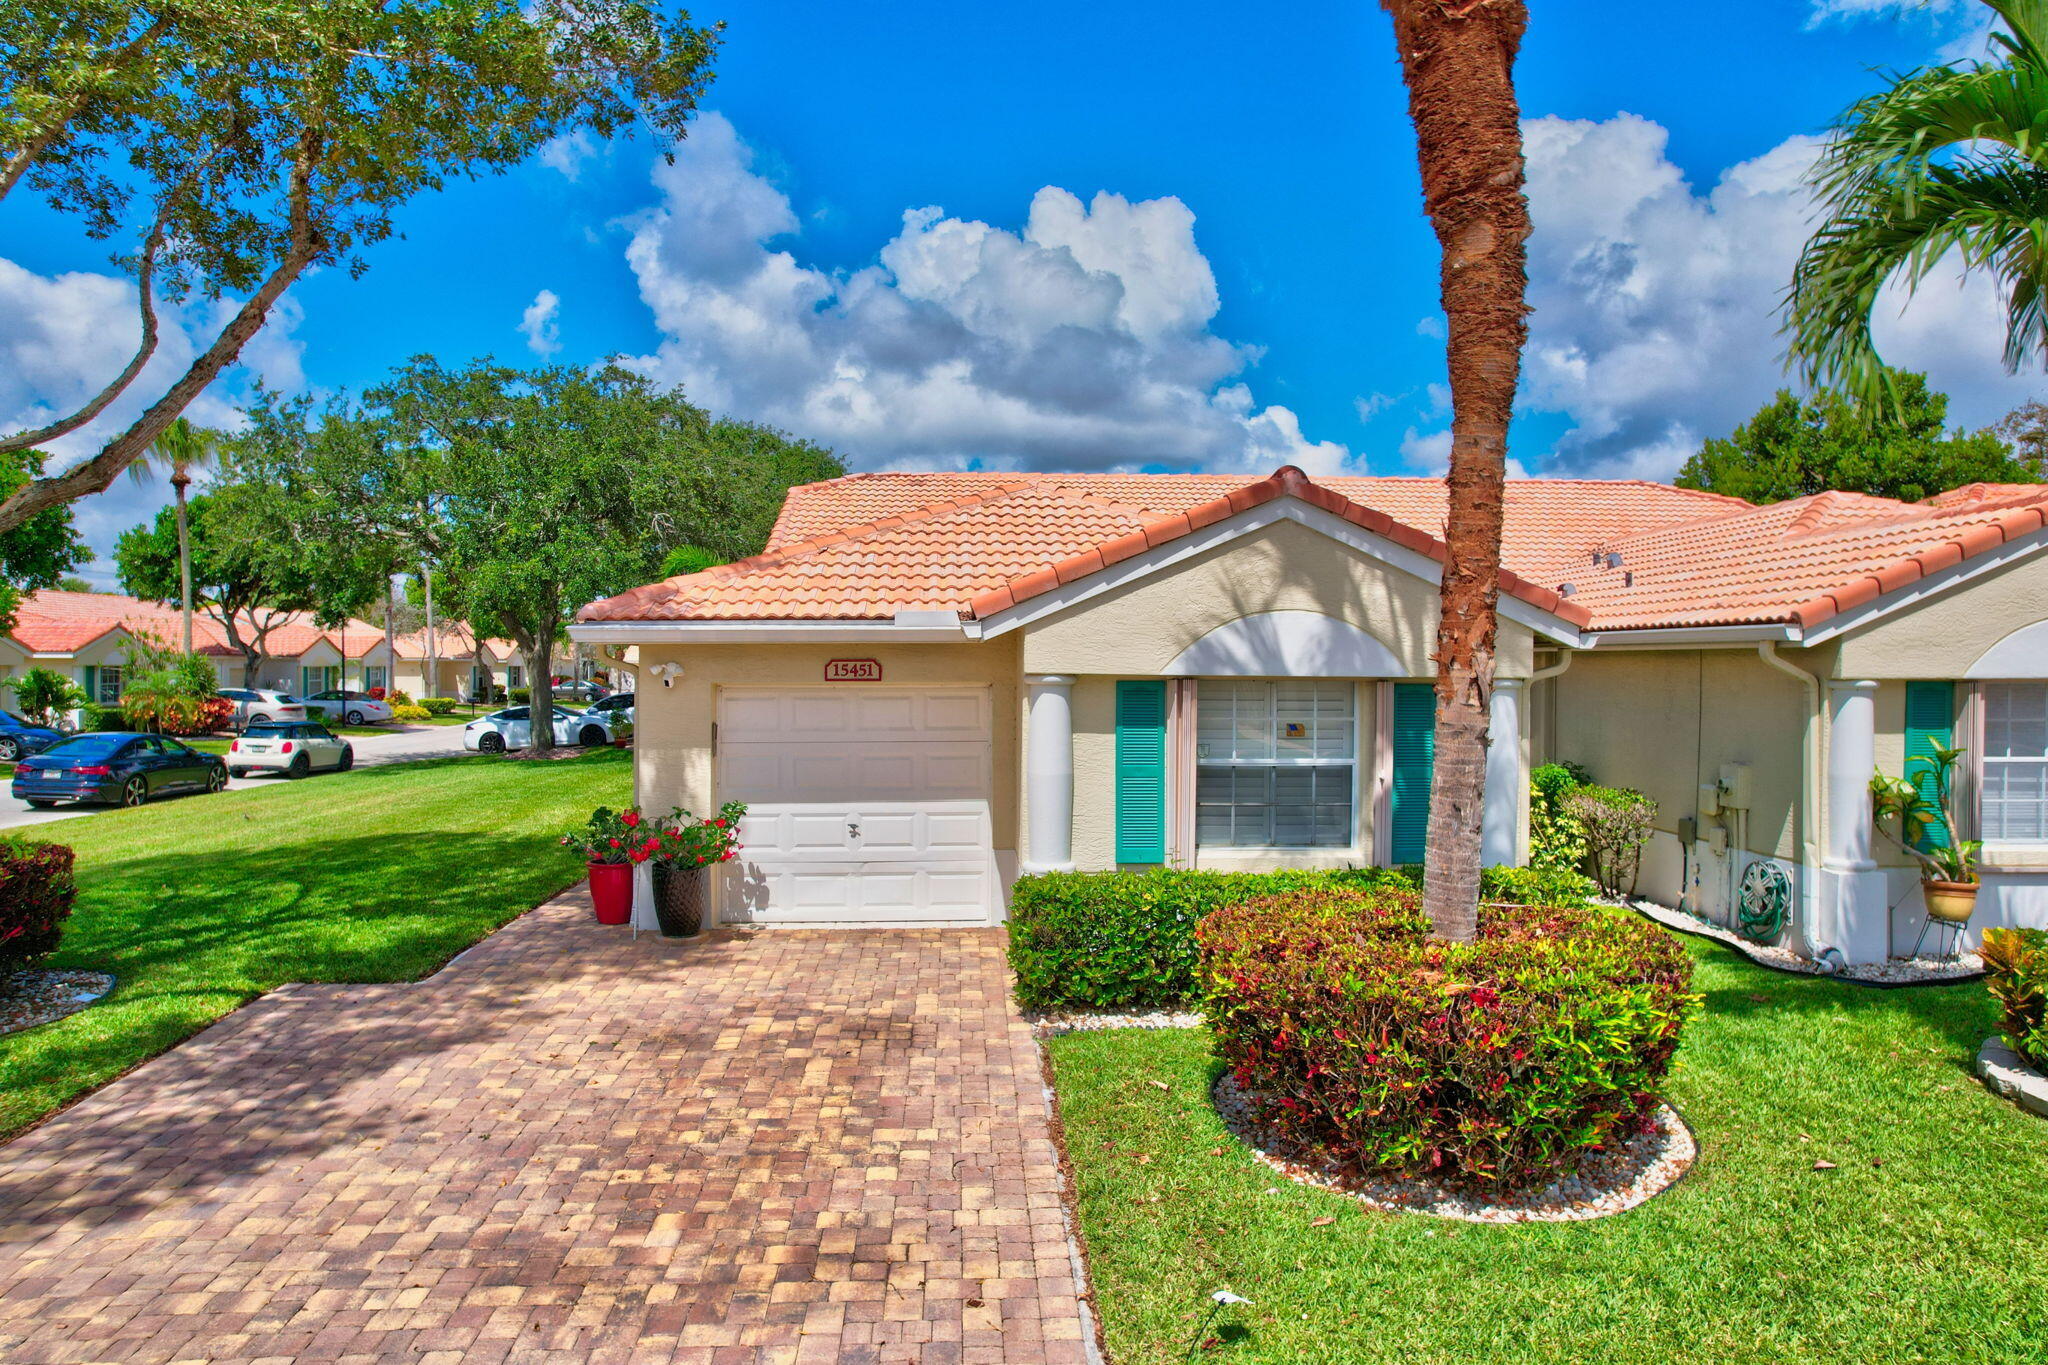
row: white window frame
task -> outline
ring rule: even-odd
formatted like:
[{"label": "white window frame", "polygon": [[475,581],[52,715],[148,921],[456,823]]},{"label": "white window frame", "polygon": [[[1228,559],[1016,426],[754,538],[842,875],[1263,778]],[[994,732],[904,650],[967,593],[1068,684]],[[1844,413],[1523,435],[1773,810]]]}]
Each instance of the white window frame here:
[{"label": "white window frame", "polygon": [[[95,703],[102,706],[118,706],[125,687],[125,664],[100,664],[95,672]],[[111,697],[109,693],[109,679],[112,679]]]},{"label": "white window frame", "polygon": [[389,689],[389,670],[387,665],[371,665],[365,664],[363,668],[363,683],[365,692],[380,688]]},{"label": "white window frame", "polygon": [[[1270,707],[1276,683],[1303,682],[1319,687],[1343,687],[1348,691],[1352,741],[1349,756],[1343,759],[1314,757],[1260,761],[1210,760],[1201,756],[1198,736],[1190,736],[1191,767],[1190,778],[1191,851],[1198,861],[1214,862],[1232,855],[1322,857],[1359,850],[1362,812],[1359,787],[1364,743],[1357,680],[1334,678],[1258,678],[1220,677],[1195,679],[1195,717],[1200,715],[1199,687],[1204,682],[1241,686],[1255,683],[1267,687]],[[1345,844],[1222,844],[1202,842],[1200,830],[1200,781],[1203,768],[1259,769],[1298,768],[1348,768],[1351,773],[1348,830]]]},{"label": "white window frame", "polygon": [[1991,836],[1990,776],[1994,770],[2005,765],[2030,764],[2048,764],[2048,743],[2044,743],[2044,753],[2036,757],[1994,757],[1989,751],[1990,705],[1995,688],[2024,686],[2048,687],[2038,679],[1984,680],[1973,685],[1970,729],[1975,741],[1968,746],[1976,753],[1974,768],[1977,826],[1986,848],[2038,848],[2048,845],[2048,810],[2044,810],[2040,832],[2032,836]]}]

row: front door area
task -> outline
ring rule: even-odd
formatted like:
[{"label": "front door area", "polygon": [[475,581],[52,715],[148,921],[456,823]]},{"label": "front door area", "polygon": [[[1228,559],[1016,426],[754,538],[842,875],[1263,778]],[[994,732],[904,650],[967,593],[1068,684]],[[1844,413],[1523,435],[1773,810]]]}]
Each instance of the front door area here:
[{"label": "front door area", "polygon": [[747,802],[740,859],[725,869],[718,918],[726,923],[994,923],[998,879],[991,847],[991,694],[984,688],[849,688],[729,689],[720,694],[716,751],[718,799]]}]

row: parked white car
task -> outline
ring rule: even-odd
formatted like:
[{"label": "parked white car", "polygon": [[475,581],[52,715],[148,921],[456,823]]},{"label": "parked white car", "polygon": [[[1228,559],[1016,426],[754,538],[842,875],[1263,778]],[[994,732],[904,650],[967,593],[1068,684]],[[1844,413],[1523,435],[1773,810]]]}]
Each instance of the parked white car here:
[{"label": "parked white car", "polygon": [[353,747],[318,723],[300,722],[252,726],[231,742],[227,760],[230,776],[240,778],[254,772],[281,772],[292,778],[301,778],[316,770],[348,771],[353,765]]},{"label": "parked white car", "polygon": [[238,729],[274,722],[301,722],[309,719],[304,704],[290,694],[273,690],[225,688],[217,693],[234,704],[233,724]]},{"label": "parked white car", "polygon": [[339,719],[356,726],[389,722],[393,719],[393,711],[389,703],[371,698],[367,693],[355,690],[331,689],[306,697],[306,702],[320,707],[330,721]]},{"label": "parked white car", "polygon": [[[529,746],[532,738],[531,707],[515,706],[502,709],[466,724],[462,735],[465,749],[488,753],[500,753]],[[554,711],[555,744],[591,747],[609,743],[612,738],[610,721],[603,716],[556,707]]]}]

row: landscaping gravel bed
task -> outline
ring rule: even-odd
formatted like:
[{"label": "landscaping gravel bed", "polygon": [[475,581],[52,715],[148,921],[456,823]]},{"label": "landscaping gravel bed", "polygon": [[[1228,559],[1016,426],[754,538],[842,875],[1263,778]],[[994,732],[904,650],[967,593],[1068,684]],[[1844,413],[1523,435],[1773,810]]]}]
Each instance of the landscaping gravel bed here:
[{"label": "landscaping gravel bed", "polygon": [[114,977],[106,973],[86,971],[49,971],[29,970],[0,977],[0,1036],[58,1019],[82,1009],[107,993],[114,984]]},{"label": "landscaping gravel bed", "polygon": [[1495,1198],[1460,1191],[1431,1180],[1361,1175],[1341,1169],[1327,1157],[1294,1148],[1283,1136],[1258,1121],[1244,1091],[1227,1071],[1217,1082],[1211,1097],[1227,1128],[1268,1167],[1294,1181],[1343,1194],[1375,1209],[1482,1223],[1585,1221],[1619,1213],[1642,1204],[1674,1183],[1694,1164],[1698,1147],[1682,1118],[1669,1105],[1659,1105],[1653,1130],[1588,1159],[1575,1173],[1541,1188]]},{"label": "landscaping gravel bed", "polygon": [[1199,1027],[1203,1021],[1199,1015],[1191,1012],[1157,1011],[1128,1013],[1087,1011],[1049,1012],[1026,1011],[1025,1017],[1031,1024],[1036,1035],[1042,1038],[1072,1032],[1121,1028],[1162,1029]]},{"label": "landscaping gravel bed", "polygon": [[1756,943],[1731,930],[1684,911],[1643,900],[1629,902],[1630,908],[1676,931],[1701,935],[1733,946],[1759,965],[1810,975],[1829,975],[1842,979],[1890,985],[1959,981],[1983,976],[1983,960],[1972,951],[1953,958],[1922,957],[1890,959],[1886,962],[1855,965],[1832,971],[1781,946]]}]

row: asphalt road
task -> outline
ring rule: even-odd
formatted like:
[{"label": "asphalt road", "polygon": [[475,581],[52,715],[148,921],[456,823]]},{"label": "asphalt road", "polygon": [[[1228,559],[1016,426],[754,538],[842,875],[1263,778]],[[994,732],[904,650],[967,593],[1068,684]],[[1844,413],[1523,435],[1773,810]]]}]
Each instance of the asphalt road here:
[{"label": "asphalt road", "polygon": [[[460,754],[462,750],[462,726],[399,726],[384,734],[350,737],[357,766],[373,766]],[[0,786],[0,829],[84,818],[112,807],[68,805],[45,811],[34,810]],[[229,790],[279,788],[292,784],[289,778],[268,775],[229,780]],[[168,800],[185,800],[191,797],[175,797]],[[305,780],[318,781],[323,774]]]}]

